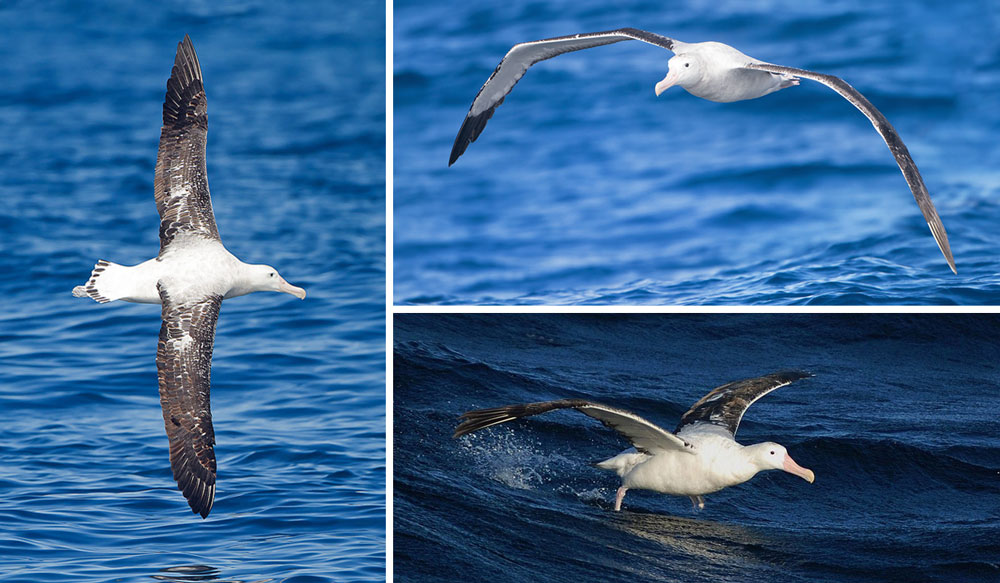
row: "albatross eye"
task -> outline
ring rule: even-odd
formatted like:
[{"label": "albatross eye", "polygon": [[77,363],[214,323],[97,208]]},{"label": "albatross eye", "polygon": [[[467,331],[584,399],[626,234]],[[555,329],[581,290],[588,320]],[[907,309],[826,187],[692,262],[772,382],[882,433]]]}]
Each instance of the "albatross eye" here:
[{"label": "albatross eye", "polygon": [[269,275],[269,277],[274,277],[275,275],[274,271],[273,273],[272,271]]},{"label": "albatross eye", "polygon": [[690,67],[690,63],[685,63],[685,67]]},{"label": "albatross eye", "polygon": [[771,450],[770,453],[770,455],[775,455],[775,451],[773,450]]}]

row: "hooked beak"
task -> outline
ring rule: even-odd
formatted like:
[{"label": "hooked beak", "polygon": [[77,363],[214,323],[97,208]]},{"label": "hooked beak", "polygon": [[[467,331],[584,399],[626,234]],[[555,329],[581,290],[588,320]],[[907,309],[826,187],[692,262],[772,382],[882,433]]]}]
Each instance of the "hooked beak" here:
[{"label": "hooked beak", "polygon": [[665,78],[655,85],[655,94],[658,96],[665,91],[677,83],[679,75],[674,71],[669,71]]},{"label": "hooked beak", "polygon": [[290,294],[300,299],[304,299],[306,296],[306,291],[303,289],[292,285],[283,279],[282,278],[277,291]]},{"label": "hooked beak", "polygon": [[798,465],[791,457],[786,454],[783,466],[784,471],[798,476],[804,479],[810,483],[814,483],[814,472]]}]

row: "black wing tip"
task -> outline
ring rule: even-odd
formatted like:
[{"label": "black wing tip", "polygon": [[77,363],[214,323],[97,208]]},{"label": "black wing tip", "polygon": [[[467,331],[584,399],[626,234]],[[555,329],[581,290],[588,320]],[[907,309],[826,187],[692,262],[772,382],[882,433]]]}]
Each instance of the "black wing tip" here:
[{"label": "black wing tip", "polygon": [[[183,449],[175,449],[175,438],[171,437],[171,466],[173,477],[177,485],[177,489],[181,492],[188,503],[193,513],[200,515],[205,520],[213,508],[216,490],[216,476],[217,470],[214,449],[210,444],[207,449],[208,455],[206,459],[202,459],[194,452],[189,442]],[[210,442],[214,444],[214,437],[210,437]]]},{"label": "black wing tip", "polygon": [[599,405],[583,399],[562,399],[553,401],[546,401],[504,406],[494,408],[474,410],[463,413],[459,418],[464,420],[456,428],[453,434],[454,439],[481,429],[525,417],[536,415],[558,409],[576,408],[589,405]]},{"label": "black wing tip", "polygon": [[452,148],[449,160],[449,167],[455,163],[466,151],[472,142],[476,141],[483,131],[487,123],[493,115],[496,108],[503,102],[502,98],[499,102],[489,109],[479,114],[474,115],[470,112],[466,117],[457,135]]},{"label": "black wing tip", "polygon": [[491,425],[514,418],[509,416],[509,406],[468,411],[458,417],[463,420],[456,428],[452,436],[455,439]]},{"label": "black wing tip", "polygon": [[163,126],[178,128],[194,124],[207,127],[207,120],[205,113],[203,79],[199,61],[189,35],[185,34],[184,39],[178,43],[174,64],[170,76],[167,81],[163,107]]},{"label": "black wing tip", "polygon": [[[200,65],[193,43],[189,35],[185,34],[184,38],[178,43],[174,66],[181,67],[184,73],[190,73],[194,79],[201,80],[202,76]],[[174,70],[172,76],[175,76],[178,71]]]},{"label": "black wing tip", "polygon": [[945,242],[943,246],[941,244],[939,240],[938,244],[944,256],[949,267],[953,274],[957,275],[957,270],[955,262],[953,256],[947,243],[947,239],[945,237]]},{"label": "black wing tip", "polygon": [[202,480],[194,476],[190,476],[188,480],[178,480],[178,488],[182,493],[190,506],[192,513],[200,515],[202,519],[206,519],[214,506],[215,490],[214,476],[210,477],[214,479],[210,483]]},{"label": "black wing tip", "polygon": [[790,369],[788,370],[779,371],[768,376],[776,378],[778,380],[790,382],[816,376],[812,372]]},{"label": "black wing tip", "polygon": [[207,519],[214,505],[214,485],[202,496],[198,496],[193,492],[189,498],[186,492],[185,494],[188,503],[193,513],[200,515],[202,519]]}]

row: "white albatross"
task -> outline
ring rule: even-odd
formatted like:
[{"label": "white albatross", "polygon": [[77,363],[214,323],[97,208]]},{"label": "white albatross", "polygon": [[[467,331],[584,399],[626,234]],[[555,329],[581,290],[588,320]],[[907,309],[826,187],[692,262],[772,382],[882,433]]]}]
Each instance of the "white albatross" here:
[{"label": "white albatross", "polygon": [[558,409],[572,409],[594,418],[623,435],[634,447],[595,465],[599,468],[616,472],[621,479],[621,487],[617,489],[614,510],[619,512],[627,489],[639,489],[689,497],[696,508],[704,508],[704,495],[748,481],[760,471],[780,469],[813,483],[815,473],[798,465],[780,444],[767,442],[744,446],[735,441],[735,435],[744,413],[749,406],[771,391],[812,375],[796,371],[786,371],[729,383],[712,390],[688,410],[673,433],[662,428],[629,411],[581,399],[568,399],[470,411],[460,416],[463,420],[453,433],[455,438],[497,424]]},{"label": "white albatross", "polygon": [[215,440],[210,408],[210,375],[215,329],[222,300],[258,291],[279,291],[304,299],[307,292],[286,282],[272,266],[244,264],[223,246],[215,222],[207,181],[205,153],[207,130],[206,98],[200,65],[189,36],[180,41],[163,104],[163,124],[155,169],[154,196],[160,219],[160,250],[158,256],[136,266],[125,266],[101,260],[96,265],[87,284],[73,288],[73,296],[89,297],[102,304],[115,300],[162,305],[162,319],[156,359],[161,405],[168,440],[173,476],[194,513],[206,518],[213,506],[216,487]]},{"label": "white albatross", "polygon": [[496,109],[532,65],[565,53],[630,40],[639,40],[676,53],[668,62],[668,75],[654,86],[657,97],[672,86],[679,85],[692,95],[716,102],[732,102],[757,98],[799,84],[799,77],[810,79],[828,86],[846,99],[867,117],[890,149],[939,247],[952,271],[957,273],[946,232],[915,163],[898,134],[883,114],[858,91],[838,77],[764,62],[746,55],[732,47],[718,42],[686,43],[650,32],[632,28],[623,28],[615,30],[558,37],[516,44],[508,52],[476,96],[454,142],[449,161],[450,167],[480,135]]}]

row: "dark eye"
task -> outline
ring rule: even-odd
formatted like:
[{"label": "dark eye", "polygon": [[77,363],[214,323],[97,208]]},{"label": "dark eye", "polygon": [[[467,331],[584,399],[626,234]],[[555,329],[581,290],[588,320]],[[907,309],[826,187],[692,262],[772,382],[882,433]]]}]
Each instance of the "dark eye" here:
[{"label": "dark eye", "polygon": [[771,450],[770,453],[770,455],[775,455],[775,451],[773,450]]},{"label": "dark eye", "polygon": [[274,277],[275,275],[274,271],[273,273],[272,271],[269,275],[269,277]]},{"label": "dark eye", "polygon": [[690,67],[690,63],[685,63],[685,67]]}]

